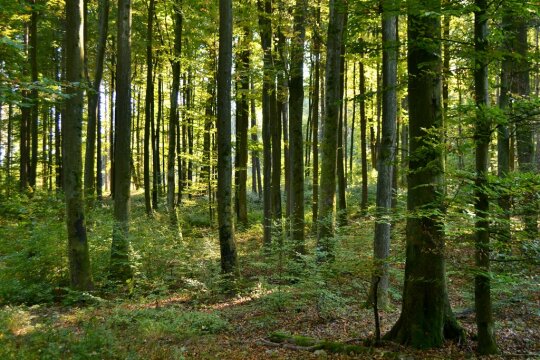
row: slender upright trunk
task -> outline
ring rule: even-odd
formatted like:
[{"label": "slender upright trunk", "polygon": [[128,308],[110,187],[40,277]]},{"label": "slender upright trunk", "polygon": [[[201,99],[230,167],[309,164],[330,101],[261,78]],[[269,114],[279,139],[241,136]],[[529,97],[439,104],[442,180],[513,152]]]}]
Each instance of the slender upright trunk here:
[{"label": "slender upright trunk", "polygon": [[382,118],[381,143],[378,160],[377,192],[376,197],[376,215],[374,241],[374,269],[372,277],[372,287],[370,292],[372,297],[376,288],[377,291],[378,306],[385,307],[388,302],[388,265],[387,260],[390,248],[391,226],[390,216],[392,201],[392,190],[393,166],[395,154],[397,108],[397,73],[398,51],[398,38],[397,19],[399,11],[399,6],[395,0],[383,0],[382,27],[383,50],[382,87]]},{"label": "slender upright trunk", "polygon": [[177,148],[177,129],[179,124],[178,113],[178,99],[180,87],[180,58],[182,50],[182,27],[183,23],[182,6],[181,0],[177,0],[174,5],[174,57],[172,61],[172,74],[171,103],[169,121],[168,137],[169,143],[168,152],[167,175],[167,204],[169,209],[171,225],[176,226],[178,222],[175,199],[175,165],[177,160],[177,156],[176,152]]},{"label": "slender upright trunk", "polygon": [[330,10],[328,32],[328,45],[327,50],[325,106],[326,113],[323,119],[323,139],[321,145],[321,177],[319,209],[318,240],[317,244],[319,261],[331,260],[333,256],[334,212],[336,185],[336,171],[338,124],[340,101],[340,63],[344,24],[346,15],[346,2],[342,0],[330,0]]},{"label": "slender upright trunk", "polygon": [[217,190],[220,195],[218,199],[218,215],[221,261],[222,273],[234,276],[238,269],[236,247],[235,243],[231,204],[232,196],[232,164],[230,143],[231,139],[231,83],[232,61],[232,26],[233,22],[232,5],[232,0],[219,0],[219,49],[217,83],[217,123],[218,157],[218,179]]},{"label": "slender upright trunk", "polygon": [[[31,160],[28,175],[28,185],[34,189],[36,186],[37,170],[38,156],[38,109],[39,103],[37,86],[31,90],[30,96],[31,102],[30,126],[31,150]],[[38,12],[36,0],[29,0],[32,7],[30,27],[29,38],[29,58],[31,69],[31,77],[32,83],[38,83],[38,64],[37,55],[38,37],[37,32]]]},{"label": "slender upright trunk", "polygon": [[[82,127],[83,91],[81,85],[69,86],[66,92],[71,95],[66,101],[65,117],[62,129],[64,141],[64,155],[63,159],[65,171],[65,182],[66,218],[68,238],[68,253],[71,287],[78,290],[91,290],[93,285],[88,246],[86,227],[82,184],[81,179],[82,175]],[[83,47],[81,35],[82,31],[82,14],[83,4],[82,0],[66,0],[66,57],[67,63],[66,80],[72,84],[80,84],[82,80],[82,69]]]},{"label": "slender upright trunk", "polygon": [[112,278],[124,282],[131,280],[133,275],[130,263],[129,219],[130,213],[131,158],[130,160],[131,148],[130,140],[131,136],[131,47],[130,43],[131,21],[131,0],[118,0],[117,34],[117,52],[118,50],[116,69],[117,78],[116,83],[115,131],[114,168],[114,216],[113,235],[111,253],[111,267],[110,274]]},{"label": "slender upright trunk", "polygon": [[[103,176],[102,172],[103,168],[102,145],[101,131],[102,125],[102,115],[101,106],[98,105],[97,120],[96,124],[97,126],[97,136],[96,147],[97,157],[96,166],[97,170],[96,177],[96,194],[98,201],[102,200]],[[100,102],[100,96],[98,96],[97,104],[101,103]]]},{"label": "slender upright trunk", "polygon": [[295,5],[294,14],[294,32],[295,36],[291,40],[291,60],[289,90],[290,96],[289,100],[290,138],[290,181],[291,209],[290,214],[291,238],[295,245],[295,251],[301,254],[305,252],[304,237],[304,185],[303,146],[302,125],[304,96],[303,81],[305,27],[304,26],[307,4],[306,0],[297,0]]},{"label": "slender upright trunk", "polygon": [[368,201],[368,176],[367,145],[367,121],[365,105],[366,99],[365,73],[364,68],[364,64],[361,60],[359,64],[360,108],[360,123],[361,155],[361,176],[362,180],[361,199],[361,209],[363,214],[367,211]]},{"label": "slender upright trunk", "polygon": [[312,118],[312,153],[313,161],[312,186],[313,190],[312,201],[312,233],[317,235],[318,229],[318,207],[319,185],[319,142],[319,120],[320,84],[321,80],[320,71],[321,66],[320,55],[321,38],[320,29],[320,1],[317,1],[316,16],[316,23],[313,30],[314,64],[314,87],[313,91]]},{"label": "slender upright trunk", "polygon": [[[252,150],[251,157],[252,155],[252,192],[258,194],[260,199],[263,190],[262,190],[260,162],[259,153],[257,150]],[[255,100],[252,95],[250,103],[251,130],[251,139],[253,144],[258,146],[258,129],[256,113]],[[254,79],[250,78],[250,83],[251,93],[254,94],[254,85],[253,80]],[[253,130],[257,128],[257,131]]]},{"label": "slender upright trunk", "polygon": [[[346,149],[345,148],[346,141],[344,139],[346,132],[345,114],[346,110],[344,102],[345,98],[344,97],[346,84],[345,75],[345,38],[341,45],[340,69],[339,110],[339,114],[337,140],[337,162],[336,166],[337,184],[337,221],[339,226],[343,226],[347,225],[346,187],[345,158]],[[346,13],[344,23],[344,34],[346,34],[347,20],[347,15]]]},{"label": "slender upright trunk", "polygon": [[150,0],[148,9],[146,43],[146,84],[145,107],[144,145],[143,153],[143,166],[144,188],[144,193],[146,214],[150,216],[152,212],[150,174],[150,151],[151,129],[153,123],[154,111],[154,92],[153,69],[153,57],[152,53],[153,37],[153,22],[155,7],[155,0]]},{"label": "slender upright trunk", "polygon": [[247,198],[247,172],[248,150],[249,103],[248,97],[249,87],[249,64],[250,52],[249,47],[250,31],[247,27],[244,31],[244,41],[239,45],[242,49],[239,56],[236,70],[239,75],[239,87],[240,93],[235,94],[237,98],[236,121],[236,182],[235,186],[236,194],[236,210],[238,221],[247,227],[248,223]]},{"label": "slender upright trunk", "polygon": [[478,333],[478,353],[484,355],[498,353],[498,349],[495,341],[491,299],[491,288],[489,272],[490,264],[489,256],[490,252],[489,196],[487,192],[489,167],[489,149],[491,137],[491,120],[487,112],[489,105],[488,65],[488,29],[487,0],[475,0],[476,9],[474,15],[475,62],[474,73],[476,112],[476,126],[475,130],[476,150],[475,210],[476,216],[476,226],[475,254],[477,270],[475,277],[475,310]]},{"label": "slender upright trunk", "polygon": [[272,241],[272,193],[271,189],[272,165],[271,119],[275,112],[270,109],[275,104],[271,100],[273,96],[274,88],[272,45],[272,28],[270,18],[272,11],[271,0],[258,0],[260,36],[262,48],[264,52],[263,59],[263,77],[262,102],[262,129],[263,151],[263,223],[264,230],[263,243],[268,247]]},{"label": "slender upright trunk", "polygon": [[[99,36],[97,46],[96,58],[94,74],[94,80],[91,85],[91,89],[87,92],[88,102],[88,116],[87,127],[84,178],[84,183],[85,195],[88,197],[93,197],[96,184],[95,181],[95,165],[96,139],[99,129],[97,126],[97,116],[99,104],[99,92],[103,74],[105,53],[108,29],[108,21],[110,4],[110,0],[99,0]],[[102,171],[98,166],[97,171]]]},{"label": "slender upright trunk", "polygon": [[349,183],[352,183],[353,177],[353,164],[354,142],[355,123],[356,117],[356,100],[357,102],[356,95],[356,60],[353,64],[353,99],[352,120],[351,127],[349,153],[350,153],[349,158]]}]

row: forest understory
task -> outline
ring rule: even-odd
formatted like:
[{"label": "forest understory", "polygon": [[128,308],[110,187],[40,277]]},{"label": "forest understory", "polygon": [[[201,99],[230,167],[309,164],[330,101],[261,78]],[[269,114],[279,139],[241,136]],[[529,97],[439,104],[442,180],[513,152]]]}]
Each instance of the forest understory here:
[{"label": "forest understory", "polygon": [[[337,229],[335,261],[320,267],[314,257],[315,238],[309,236],[307,243],[309,251],[298,266],[297,260],[288,257],[287,241],[275,241],[271,249],[263,249],[260,202],[254,195],[249,198],[250,227],[235,229],[241,275],[232,285],[220,276],[219,250],[217,227],[209,220],[208,203],[204,198],[185,199],[181,209],[181,237],[170,229],[168,216],[158,210],[150,220],[145,214],[143,197],[138,193],[132,200],[131,238],[136,280],[120,290],[109,281],[107,271],[110,255],[111,201],[107,199],[88,213],[89,242],[95,288],[93,292],[79,292],[69,289],[66,267],[64,208],[62,200],[51,194],[36,193],[32,199],[12,197],[1,202],[0,231],[0,352],[0,359],[308,359],[324,358],[454,359],[475,357],[474,276],[471,270],[474,260],[473,248],[463,235],[447,238],[447,265],[451,306],[468,336],[460,343],[446,342],[443,348],[418,350],[384,341],[378,346],[373,346],[375,329],[373,309],[366,304],[372,269],[373,218],[351,205],[349,225]],[[492,290],[496,338],[502,355],[489,358],[537,358],[540,353],[540,295],[538,265],[519,261],[493,262],[493,286]],[[380,311],[381,333],[386,333],[396,321],[400,314],[404,260],[404,222],[397,222],[392,233],[390,305]],[[317,339],[317,344],[336,342],[330,347],[317,348],[307,337]],[[293,342],[277,343],[274,338],[289,334]]]}]

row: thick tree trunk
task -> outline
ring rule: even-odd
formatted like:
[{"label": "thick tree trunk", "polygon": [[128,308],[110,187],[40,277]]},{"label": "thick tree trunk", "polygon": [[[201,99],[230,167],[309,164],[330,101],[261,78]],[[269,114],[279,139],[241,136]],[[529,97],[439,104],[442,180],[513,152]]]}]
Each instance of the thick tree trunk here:
[{"label": "thick tree trunk", "polygon": [[318,240],[317,244],[319,261],[331,260],[333,256],[334,212],[336,185],[336,171],[338,124],[340,101],[340,69],[341,47],[346,11],[346,2],[342,0],[330,0],[330,10],[328,32],[328,45],[327,49],[325,109],[326,113],[323,119],[323,137],[321,145],[321,178],[319,208]]},{"label": "thick tree trunk", "polygon": [[130,139],[131,135],[131,48],[130,43],[131,21],[131,0],[119,0],[118,5],[117,32],[117,52],[118,50],[116,69],[117,78],[116,83],[115,132],[114,161],[114,223],[111,253],[111,277],[124,283],[132,279],[133,275],[130,263],[129,253],[130,249],[129,234],[131,163],[130,159],[131,149]]},{"label": "thick tree trunk", "polygon": [[[82,186],[82,127],[83,91],[80,85],[67,88],[67,93],[71,95],[66,101],[66,107],[62,130],[64,140],[64,155],[63,159],[65,172],[65,180],[66,218],[68,238],[68,252],[71,286],[78,290],[91,290],[93,285],[88,246]],[[72,84],[81,83],[82,79],[82,69],[83,47],[81,35],[82,31],[82,0],[66,0],[66,59],[67,65],[66,80]]]},{"label": "thick tree trunk", "polygon": [[232,193],[232,164],[230,143],[231,139],[231,82],[232,60],[232,27],[233,23],[232,0],[219,0],[219,48],[217,82],[217,123],[218,157],[218,212],[219,234],[221,258],[221,268],[223,273],[234,276],[237,271],[237,255],[234,234],[234,228],[232,218]]},{"label": "thick tree trunk", "polygon": [[[95,181],[95,168],[96,136],[99,136],[97,124],[97,116],[99,104],[99,92],[103,74],[105,53],[108,28],[108,21],[110,4],[109,0],[99,0],[99,36],[97,46],[96,58],[94,74],[94,80],[88,93],[88,114],[85,157],[84,180],[84,187],[86,196],[93,197],[96,184]],[[102,170],[98,167],[97,172]],[[98,157],[101,155],[98,153]]]},{"label": "thick tree trunk", "polygon": [[490,263],[489,257],[490,253],[489,194],[487,194],[489,166],[489,149],[491,134],[491,120],[487,112],[489,104],[488,65],[488,29],[487,0],[475,0],[476,7],[474,21],[475,55],[474,80],[475,84],[476,118],[475,138],[476,142],[476,165],[475,198],[476,228],[475,254],[477,270],[475,277],[475,310],[478,333],[478,352],[483,355],[499,353],[495,340],[492,312],[490,277],[489,273]]},{"label": "thick tree trunk", "polygon": [[304,28],[305,14],[307,6],[306,0],[297,0],[295,5],[294,14],[294,32],[295,36],[291,39],[291,57],[289,91],[289,130],[290,140],[289,144],[290,178],[290,188],[291,208],[290,213],[291,239],[294,243],[295,251],[301,254],[305,253],[304,236],[304,185],[303,146],[302,126],[304,95],[303,83],[304,49],[305,27]]},{"label": "thick tree trunk", "polygon": [[150,151],[151,127],[153,127],[154,109],[154,92],[153,69],[153,57],[152,53],[153,37],[153,22],[155,7],[155,0],[150,0],[148,9],[146,43],[146,84],[145,107],[144,143],[143,156],[143,166],[144,188],[145,207],[146,213],[149,217],[152,213],[150,174]]},{"label": "thick tree trunk", "polygon": [[375,289],[377,289],[378,306],[383,309],[388,303],[388,266],[387,259],[389,255],[391,234],[391,219],[393,166],[395,157],[396,130],[397,116],[397,74],[398,52],[398,38],[397,19],[399,12],[399,6],[395,0],[383,0],[382,27],[383,52],[382,79],[382,118],[381,143],[378,161],[377,191],[376,198],[376,215],[374,241],[374,271],[372,277],[371,293],[370,301],[374,302],[373,297]]},{"label": "thick tree trunk", "polygon": [[402,311],[398,321],[385,338],[418,348],[441,347],[445,338],[462,335],[451,313],[448,297],[445,273],[443,216],[444,211],[443,166],[443,155],[439,145],[442,135],[441,73],[442,69],[440,37],[441,26],[440,15],[440,0],[424,0],[408,8],[408,74],[410,140],[410,156],[407,207],[410,214],[407,220],[406,241],[406,261]]}]

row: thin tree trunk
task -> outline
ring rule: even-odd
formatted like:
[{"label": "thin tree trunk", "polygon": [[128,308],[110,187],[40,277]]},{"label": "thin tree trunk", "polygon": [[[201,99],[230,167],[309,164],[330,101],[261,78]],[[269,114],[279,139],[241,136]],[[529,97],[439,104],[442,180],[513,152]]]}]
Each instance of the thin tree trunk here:
[{"label": "thin tree trunk", "polygon": [[[92,275],[91,271],[86,227],[82,184],[81,179],[82,175],[82,128],[83,90],[79,85],[67,88],[67,93],[71,95],[66,101],[65,117],[62,128],[64,143],[64,154],[63,159],[65,171],[65,181],[66,219],[68,238],[68,253],[71,287],[78,290],[91,290],[93,286]],[[82,0],[66,0],[66,57],[67,63],[66,80],[73,84],[82,82],[82,69],[83,47],[81,35],[82,27],[81,9],[83,5]]]},{"label": "thin tree trunk", "polygon": [[152,213],[150,174],[150,152],[151,126],[153,129],[154,107],[154,92],[153,69],[153,57],[152,53],[153,39],[153,22],[155,7],[155,0],[150,0],[148,9],[146,43],[146,84],[145,107],[144,145],[143,154],[143,166],[144,188],[144,193],[146,213],[149,217]]},{"label": "thin tree trunk", "polygon": [[321,67],[320,54],[321,41],[320,26],[320,0],[317,1],[316,16],[316,23],[313,30],[314,63],[314,67],[315,73],[314,77],[313,102],[312,108],[313,112],[312,117],[312,129],[313,133],[312,138],[313,165],[312,184],[313,191],[312,200],[312,233],[317,235],[318,229],[318,207],[319,185],[319,119],[320,87],[321,80],[320,71]]},{"label": "thin tree trunk", "polygon": [[218,194],[218,215],[221,261],[222,273],[234,276],[238,270],[236,247],[234,236],[234,228],[232,218],[231,200],[232,184],[232,169],[231,148],[230,144],[231,138],[231,92],[232,52],[232,26],[233,22],[232,5],[232,0],[219,0],[219,48],[217,82],[217,122],[218,154]]},{"label": "thin tree trunk", "polygon": [[247,198],[247,172],[248,150],[249,106],[248,94],[249,90],[249,64],[250,52],[249,48],[250,44],[250,31],[247,27],[244,31],[244,41],[239,44],[241,51],[239,55],[236,71],[239,75],[239,86],[240,94],[236,94],[237,99],[236,118],[236,163],[235,167],[236,177],[236,209],[238,221],[247,227],[248,223]]},{"label": "thin tree trunk", "polygon": [[397,111],[397,76],[398,54],[398,35],[397,20],[399,12],[399,6],[395,0],[384,0],[382,18],[383,63],[382,68],[382,116],[381,145],[378,158],[378,167],[376,203],[376,215],[374,241],[374,267],[369,301],[373,302],[374,291],[377,291],[378,306],[382,308],[386,307],[388,303],[388,284],[389,280],[387,259],[390,251],[391,229],[391,223],[392,189],[393,169],[395,154]]},{"label": "thin tree trunk", "polygon": [[177,227],[178,221],[175,199],[175,166],[177,159],[177,130],[179,125],[178,112],[178,101],[180,86],[180,77],[181,67],[180,58],[182,51],[182,28],[183,24],[182,5],[181,0],[177,0],[174,5],[174,57],[172,61],[172,74],[171,103],[169,121],[168,138],[169,142],[168,151],[167,176],[167,203],[170,216],[170,220],[173,227]]},{"label": "thin tree trunk", "polygon": [[272,175],[272,164],[271,119],[276,110],[270,111],[273,104],[271,100],[274,86],[273,73],[272,38],[272,28],[270,18],[272,11],[271,0],[258,0],[260,36],[262,48],[264,52],[263,59],[263,77],[262,102],[262,129],[263,151],[263,225],[264,230],[263,241],[265,246],[269,246],[272,241],[272,193],[271,189],[272,183],[271,179]]},{"label": "thin tree trunk", "polygon": [[367,146],[367,122],[365,105],[366,99],[365,73],[364,68],[364,64],[361,60],[359,67],[360,105],[360,117],[361,159],[362,177],[361,204],[361,209],[363,214],[367,211],[368,201],[368,177]]},{"label": "thin tree trunk", "polygon": [[356,118],[356,101],[357,103],[356,94],[356,78],[357,74],[356,69],[356,60],[353,63],[353,107],[352,116],[351,131],[350,140],[349,153],[350,151],[349,160],[349,183],[353,184],[352,183],[353,179],[353,165],[354,143],[355,122]]},{"label": "thin tree trunk", "polygon": [[489,150],[491,134],[491,120],[487,113],[489,105],[488,66],[488,29],[487,0],[474,0],[476,5],[474,22],[475,56],[474,78],[476,103],[476,124],[475,128],[476,152],[475,208],[476,224],[475,256],[477,269],[475,276],[475,311],[478,334],[478,353],[482,355],[497,354],[498,350],[495,340],[491,298],[491,288],[489,272],[490,264],[490,244],[489,196],[487,192],[490,155]]},{"label": "thin tree trunk", "polygon": [[[252,192],[258,194],[260,199],[262,195],[261,171],[260,164],[259,151],[255,150],[252,150]],[[254,147],[258,147],[259,140],[258,139],[258,129],[256,113],[255,102],[253,95],[252,95],[250,103],[251,129],[251,139]],[[253,80],[254,79],[250,78],[250,82],[251,94],[255,92]],[[257,129],[256,131],[253,129]]]},{"label": "thin tree trunk", "polygon": [[[345,78],[345,39],[341,43],[340,70],[339,118],[338,122],[337,145],[337,164],[336,168],[337,180],[337,221],[339,226],[347,226],[347,220],[346,189],[345,158],[346,150],[344,146],[346,142],[344,139],[346,131],[345,116],[346,109],[344,105],[344,96],[346,84]],[[344,34],[346,34],[347,20],[347,15],[346,13],[344,23]]]},{"label": "thin tree trunk", "polygon": [[[31,102],[30,126],[31,152],[31,160],[28,175],[28,185],[35,190],[36,186],[38,155],[38,109],[39,103],[37,86],[31,90],[30,96]],[[38,37],[37,32],[38,12],[36,0],[29,0],[32,7],[29,37],[29,60],[31,68],[31,79],[34,84],[38,82],[38,62],[37,55]]]},{"label": "thin tree trunk", "polygon": [[[91,89],[87,92],[88,102],[88,114],[86,142],[84,181],[85,193],[86,197],[93,197],[96,184],[95,179],[95,156],[96,136],[98,136],[97,120],[97,116],[99,104],[99,92],[103,74],[106,45],[108,29],[108,21],[110,4],[110,0],[99,0],[99,35],[98,39],[93,83],[91,85]],[[101,171],[99,167],[97,171]]]}]

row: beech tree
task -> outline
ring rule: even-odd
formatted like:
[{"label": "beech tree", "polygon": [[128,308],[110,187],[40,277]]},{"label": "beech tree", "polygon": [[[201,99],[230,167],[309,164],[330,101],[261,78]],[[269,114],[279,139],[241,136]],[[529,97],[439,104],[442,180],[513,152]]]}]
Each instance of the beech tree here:
[{"label": "beech tree", "polygon": [[219,0],[219,49],[217,83],[218,87],[217,102],[217,134],[218,156],[218,212],[219,234],[221,257],[221,268],[223,273],[233,275],[237,270],[237,257],[232,216],[232,162],[230,140],[231,142],[231,83],[232,61],[232,26],[233,22],[232,5],[232,0]]},{"label": "beech tree", "polygon": [[131,74],[131,0],[118,0],[117,38],[116,91],[115,124],[114,153],[114,215],[113,236],[111,252],[111,276],[115,279],[125,282],[133,278],[129,254],[130,249],[129,232],[130,204],[131,169]]},{"label": "beech tree", "polygon": [[93,284],[90,263],[82,187],[82,123],[83,101],[83,90],[81,85],[83,66],[82,62],[83,54],[83,41],[82,37],[83,17],[83,0],[66,0],[66,7],[66,65],[66,79],[70,84],[66,91],[70,96],[66,102],[66,107],[62,129],[64,140],[64,184],[66,207],[66,218],[68,237],[68,247],[70,276],[71,286],[78,290],[92,290]]},{"label": "beech tree", "polygon": [[408,78],[410,146],[407,206],[406,251],[405,275],[401,316],[385,338],[420,348],[440,347],[445,338],[453,338],[462,336],[462,332],[451,311],[448,298],[445,269],[445,250],[443,220],[444,209],[443,200],[443,154],[440,146],[442,121],[441,86],[441,46],[440,39],[441,23],[440,16],[441,4],[440,0],[421,0],[408,2]]}]

